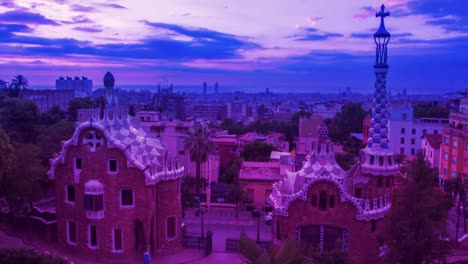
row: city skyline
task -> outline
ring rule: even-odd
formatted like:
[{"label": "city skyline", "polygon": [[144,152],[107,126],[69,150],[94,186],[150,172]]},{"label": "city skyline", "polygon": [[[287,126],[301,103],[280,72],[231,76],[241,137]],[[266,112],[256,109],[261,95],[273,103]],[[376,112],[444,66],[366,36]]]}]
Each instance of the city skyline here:
[{"label": "city skyline", "polygon": [[[258,92],[268,88],[275,92],[286,92],[291,88],[305,92],[336,92],[350,86],[355,92],[372,93],[373,74],[368,73],[373,64],[374,44],[371,37],[376,30],[375,17],[381,1],[325,1],[309,2],[298,0],[287,5],[277,1],[270,2],[224,1],[174,1],[158,3],[157,10],[152,10],[149,3],[126,1],[97,2],[56,0],[52,1],[3,1],[0,7],[0,30],[3,36],[0,79],[7,80],[17,74],[24,74],[30,81],[31,87],[52,85],[60,75],[80,76],[84,75],[97,80],[102,73],[109,70],[117,74],[122,85],[154,85],[162,81],[160,76],[166,76],[175,86],[200,85],[206,80],[211,86],[216,82],[236,90],[247,91],[254,86]],[[457,1],[434,1],[388,0],[383,2],[391,13],[386,25],[392,33],[391,50],[389,63],[392,69],[389,86],[395,94],[400,91],[434,93],[465,89],[467,66],[463,63],[467,55],[462,50],[468,39],[468,6]],[[433,78],[426,82],[428,75]]]}]

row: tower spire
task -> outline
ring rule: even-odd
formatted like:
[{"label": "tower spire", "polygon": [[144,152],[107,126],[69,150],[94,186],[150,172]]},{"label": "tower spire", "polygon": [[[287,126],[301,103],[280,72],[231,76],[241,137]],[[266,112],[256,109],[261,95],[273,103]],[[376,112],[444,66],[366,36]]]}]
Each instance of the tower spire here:
[{"label": "tower spire", "polygon": [[395,161],[393,152],[389,149],[388,128],[388,118],[389,118],[387,102],[386,76],[388,71],[387,56],[387,47],[390,37],[390,33],[385,29],[384,18],[391,14],[385,11],[385,7],[383,4],[380,11],[375,16],[381,18],[379,29],[374,35],[374,39],[376,44],[376,62],[374,66],[374,71],[376,78],[374,85],[374,95],[373,106],[371,116],[371,124],[367,146],[361,150],[361,169],[366,174],[377,176],[390,176],[395,175],[398,170],[398,165]]},{"label": "tower spire", "polygon": [[381,17],[380,27],[374,35],[374,40],[376,44],[376,64],[374,65],[375,77],[376,75],[373,105],[371,117],[371,126],[369,134],[370,137],[367,144],[367,148],[388,149],[388,116],[386,82],[386,76],[388,71],[387,56],[387,47],[390,37],[390,33],[385,29],[384,18],[390,15],[390,13],[385,11],[385,6],[382,4],[380,12],[376,13],[376,17]]}]

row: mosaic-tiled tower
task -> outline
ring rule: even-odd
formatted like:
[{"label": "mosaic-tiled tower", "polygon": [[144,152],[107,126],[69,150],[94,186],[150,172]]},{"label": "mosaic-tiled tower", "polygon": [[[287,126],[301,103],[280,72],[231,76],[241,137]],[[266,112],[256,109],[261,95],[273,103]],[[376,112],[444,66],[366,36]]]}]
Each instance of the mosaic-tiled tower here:
[{"label": "mosaic-tiled tower", "polygon": [[394,175],[399,167],[395,162],[393,153],[388,146],[389,141],[388,136],[388,123],[389,113],[387,103],[387,99],[386,78],[388,70],[387,57],[387,46],[391,36],[385,27],[384,18],[391,14],[385,11],[385,6],[381,5],[381,11],[375,15],[381,18],[380,27],[374,35],[374,39],[376,46],[376,61],[374,66],[374,70],[376,78],[373,105],[371,117],[371,125],[367,147],[361,151],[361,159],[363,171],[368,174],[384,176]]}]

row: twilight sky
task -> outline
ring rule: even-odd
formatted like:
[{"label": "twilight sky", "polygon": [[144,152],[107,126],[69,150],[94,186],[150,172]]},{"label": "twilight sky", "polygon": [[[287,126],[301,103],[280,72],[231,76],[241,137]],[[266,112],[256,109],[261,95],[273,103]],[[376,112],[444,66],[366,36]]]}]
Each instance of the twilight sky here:
[{"label": "twilight sky", "polygon": [[175,85],[201,85],[205,80],[211,87],[214,82],[240,90],[263,90],[267,87],[276,92],[303,91],[335,92],[348,86],[355,91],[371,92],[373,85],[373,65],[375,50],[372,35],[378,27],[380,21],[374,16],[383,2],[392,15],[386,19],[387,30],[393,35],[389,47],[389,71],[388,82],[394,94],[406,88],[409,92],[428,92],[453,91],[468,88],[468,1],[464,0],[207,0],[110,0],[106,1],[38,0],[0,0],[0,78],[7,81],[17,74],[25,74],[28,78],[31,86],[53,86],[58,76],[87,76],[95,81],[95,88],[102,86],[102,77],[106,71],[112,71],[118,85],[158,84],[165,75]]}]

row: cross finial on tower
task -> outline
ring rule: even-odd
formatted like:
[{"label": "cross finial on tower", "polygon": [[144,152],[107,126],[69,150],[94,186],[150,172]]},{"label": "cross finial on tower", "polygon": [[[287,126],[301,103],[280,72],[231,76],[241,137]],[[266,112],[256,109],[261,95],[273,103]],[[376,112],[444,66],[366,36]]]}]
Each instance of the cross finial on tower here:
[{"label": "cross finial on tower", "polygon": [[383,3],[381,6],[381,11],[377,13],[376,12],[376,17],[381,17],[382,20],[386,17],[390,15],[390,13],[389,12],[385,12],[385,7]]}]

